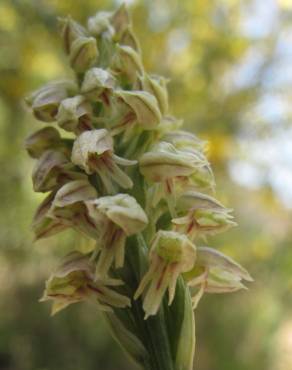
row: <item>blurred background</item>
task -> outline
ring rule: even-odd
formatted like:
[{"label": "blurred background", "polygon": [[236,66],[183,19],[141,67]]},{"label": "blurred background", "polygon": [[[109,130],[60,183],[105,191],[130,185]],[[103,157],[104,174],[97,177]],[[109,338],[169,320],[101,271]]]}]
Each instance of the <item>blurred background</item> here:
[{"label": "blurred background", "polygon": [[[248,290],[229,295],[205,296],[197,311],[197,352],[195,368],[201,370],[292,370],[292,160],[292,0],[160,0],[150,1],[127,1],[131,10],[135,30],[141,42],[144,61],[148,70],[172,78],[169,87],[172,113],[185,119],[185,126],[210,142],[209,155],[217,180],[217,197],[234,210],[239,227],[221,236],[210,238],[209,244],[233,256],[250,271],[255,280]],[[0,0],[0,208],[0,370],[128,370],[135,369],[109,336],[104,322],[91,306],[75,305],[53,318],[49,316],[50,306],[39,302],[45,280],[56,265],[57,259],[76,243],[83,243],[70,233],[34,244],[30,226],[33,213],[40,199],[32,190],[30,175],[33,162],[23,150],[23,139],[42,124],[36,121],[23,109],[22,98],[29,92],[50,80],[70,74],[57,30],[56,17],[70,14],[81,23],[98,10],[112,10],[121,1],[81,0]]]}]

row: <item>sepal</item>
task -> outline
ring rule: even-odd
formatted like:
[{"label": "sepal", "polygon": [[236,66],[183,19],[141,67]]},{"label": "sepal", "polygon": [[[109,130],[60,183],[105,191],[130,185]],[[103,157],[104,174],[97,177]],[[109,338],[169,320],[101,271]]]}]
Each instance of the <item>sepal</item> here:
[{"label": "sepal", "polygon": [[73,41],[70,51],[69,58],[71,67],[78,73],[83,73],[88,69],[92,67],[97,60],[99,54],[97,48],[96,39],[92,37],[80,37]]},{"label": "sepal", "polygon": [[100,68],[92,68],[86,72],[82,84],[81,88],[81,92],[89,99],[93,101],[97,101],[99,100],[103,101],[106,99],[107,104],[108,97],[102,95],[112,91],[115,87],[117,82],[113,75],[108,71],[104,69]]},{"label": "sepal", "polygon": [[88,36],[88,34],[85,28],[75,21],[70,17],[65,17],[67,18],[60,18],[58,19],[61,36],[63,40],[64,49],[66,53],[66,54],[70,54],[71,48],[74,41],[79,38]]},{"label": "sepal", "polygon": [[68,225],[65,225],[57,220],[52,219],[48,216],[48,212],[51,206],[55,196],[55,192],[51,192],[48,196],[46,196],[37,209],[34,216],[32,224],[32,229],[35,236],[35,241],[40,239],[49,237],[58,233],[68,228]]},{"label": "sepal", "polygon": [[82,179],[86,178],[86,175],[80,172],[77,172],[74,167],[68,160],[68,159],[63,152],[51,150],[46,150],[41,156],[38,160],[33,170],[32,178],[33,182],[34,191],[39,192],[46,192],[52,190],[56,187],[61,185],[71,180]]},{"label": "sepal", "polygon": [[196,263],[193,269],[184,274],[184,277],[188,284],[192,288],[199,288],[193,296],[193,305],[195,309],[197,305],[204,293],[228,293],[237,291],[241,289],[246,289],[242,281],[252,282],[253,280],[249,273],[240,265],[231,258],[220,252],[212,248],[206,247],[197,247],[197,258]]},{"label": "sepal", "polygon": [[176,230],[183,233],[187,234],[190,239],[193,240],[197,237],[203,236],[214,235],[218,233],[223,232],[237,225],[233,220],[233,217],[230,213],[232,210],[226,208],[214,198],[210,196],[193,191],[189,191],[182,195],[177,201],[176,207],[179,217],[172,220]]},{"label": "sepal", "polygon": [[126,45],[120,45],[116,44],[116,52],[113,58],[111,68],[122,77],[126,79],[126,82],[135,83],[139,75],[143,73],[143,66],[140,54],[135,50],[131,47]]},{"label": "sepal", "polygon": [[69,154],[69,146],[62,140],[58,130],[52,127],[46,127],[39,130],[34,133],[25,139],[25,148],[30,156],[33,158],[39,158],[46,150],[53,149],[58,149],[65,152],[65,153]]},{"label": "sepal", "polygon": [[144,73],[142,77],[139,78],[141,86],[143,90],[148,92],[154,96],[157,100],[162,115],[166,115],[168,112],[168,99],[167,84],[167,80],[164,78],[160,76],[156,76],[154,75],[150,76],[145,73]]},{"label": "sepal", "polygon": [[94,220],[90,218],[88,211],[85,205],[86,201],[97,198],[97,193],[94,187],[86,180],[77,180],[66,183],[58,190],[52,203],[47,215],[52,219],[62,224],[72,227],[77,231],[82,233],[87,236],[97,240],[100,236],[100,230],[98,225],[94,223]]}]

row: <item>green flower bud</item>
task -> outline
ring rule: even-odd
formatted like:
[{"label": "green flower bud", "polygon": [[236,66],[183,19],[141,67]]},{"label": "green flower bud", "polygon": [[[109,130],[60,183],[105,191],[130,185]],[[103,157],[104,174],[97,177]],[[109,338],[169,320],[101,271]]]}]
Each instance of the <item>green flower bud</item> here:
[{"label": "green flower bud", "polygon": [[241,281],[244,280],[250,282],[254,280],[252,278],[246,270],[232,259],[231,258],[216,250],[208,247],[197,247],[197,258],[196,263],[193,269],[184,274],[184,277],[188,283],[189,286],[193,288],[197,287],[199,290],[193,295],[193,306],[196,307],[204,292],[209,293],[227,293],[236,291],[245,288]]},{"label": "green flower bud", "polygon": [[120,169],[118,165],[127,166],[136,164],[136,161],[130,161],[116,156],[113,151],[113,140],[108,131],[104,129],[88,131],[82,133],[74,142],[71,159],[73,163],[85,170],[88,175],[97,172],[107,192],[112,193],[116,192],[115,191],[114,183],[124,188],[131,188],[133,184],[130,178]]},{"label": "green flower bud", "polygon": [[164,78],[160,76],[150,76],[144,73],[142,77],[139,78],[143,90],[148,92],[156,97],[159,107],[160,110],[163,115],[166,115],[168,111],[168,99],[167,84],[167,80]]},{"label": "green flower bud", "polygon": [[143,66],[140,55],[134,49],[129,46],[123,45],[125,46],[116,45],[116,54],[113,61],[112,69],[123,77],[125,77],[128,82],[132,83],[136,82],[138,75],[143,74]]},{"label": "green flower bud", "polygon": [[111,24],[110,20],[112,13],[103,11],[101,12],[97,12],[95,16],[89,18],[87,23],[87,27],[89,31],[93,36],[97,37],[104,33],[104,32],[108,32],[111,35],[115,34],[114,33],[114,29],[112,25]]},{"label": "green flower bud", "polygon": [[25,148],[30,156],[33,158],[39,158],[45,151],[49,149],[56,148],[60,145],[61,141],[61,137],[59,133],[55,128],[51,127],[46,127],[30,135],[25,141]]},{"label": "green flower bud", "polygon": [[99,239],[100,233],[98,227],[90,217],[89,217],[85,202],[91,199],[95,199],[97,197],[97,193],[94,187],[86,180],[77,180],[66,183],[58,190],[48,212],[48,217],[58,221],[66,225],[73,227],[75,230],[95,239]]},{"label": "green flower bud", "polygon": [[86,202],[89,212],[90,217],[98,224],[103,232],[100,241],[101,248],[96,270],[98,275],[102,276],[106,276],[110,267],[114,261],[117,268],[122,267],[124,263],[124,253],[126,237],[140,232],[145,228],[148,222],[147,216],[135,199],[127,194],[120,194],[113,196],[107,196],[99,198],[95,200]]},{"label": "green flower bud", "polygon": [[166,290],[169,292],[169,305],[171,304],[174,298],[177,279],[183,273],[192,269],[196,260],[196,247],[186,236],[170,231],[161,231],[160,229],[157,233],[152,244],[149,257],[150,261],[150,265],[149,269],[142,279],[134,297],[136,299],[146,290],[143,300],[143,308],[145,312],[145,319],[152,315],[156,315]]},{"label": "green flower bud", "polygon": [[83,301],[87,301],[95,303],[101,310],[112,311],[112,307],[117,307],[122,308],[130,306],[130,299],[109,288],[109,286],[114,286],[121,285],[120,281],[111,279],[103,280],[96,280],[94,274],[94,267],[88,257],[78,252],[73,252],[66,257],[61,265],[49,279],[46,284],[46,288],[41,301],[51,300],[53,301],[52,314],[53,315],[71,304]]},{"label": "green flower bud", "polygon": [[81,73],[92,67],[97,60],[98,56],[98,51],[96,41],[96,39],[92,37],[78,37],[72,44],[69,57],[71,66],[77,73]]},{"label": "green flower bud", "polygon": [[72,17],[68,17],[66,18],[59,18],[59,25],[61,34],[63,41],[64,47],[66,54],[70,54],[71,49],[73,42],[77,39],[81,37],[85,37],[87,36],[87,32],[85,28],[75,21],[70,18]]},{"label": "green flower bud", "polygon": [[122,99],[124,103],[128,105],[135,115],[136,117],[135,119],[138,124],[142,126],[143,129],[147,130],[151,130],[155,128],[159,123],[161,119],[161,115],[156,98],[148,92],[140,91],[124,91],[116,91],[115,94],[118,98]]},{"label": "green flower bud", "polygon": [[34,167],[32,177],[34,190],[37,192],[46,192],[51,190],[71,180],[82,179],[87,177],[84,174],[74,171],[74,166],[69,162],[67,158],[63,153],[58,151],[49,150],[44,152]]},{"label": "green flower bud", "polygon": [[92,68],[86,72],[81,88],[81,92],[88,98],[93,101],[102,100],[106,100],[107,104],[107,96],[102,96],[109,91],[113,90],[116,85],[116,81],[113,75],[109,71],[99,68]]},{"label": "green flower bud", "polygon": [[114,42],[119,42],[120,44],[122,38],[125,34],[131,25],[131,21],[126,7],[123,3],[115,12],[98,12],[95,16],[88,18],[88,28],[90,33],[96,37],[106,34],[113,38]]},{"label": "green flower bud", "polygon": [[34,217],[32,225],[32,229],[35,235],[35,240],[38,240],[42,238],[46,238],[51,236],[64,230],[69,226],[65,225],[57,220],[54,220],[48,217],[48,212],[51,206],[55,196],[55,192],[52,192],[44,199],[37,209]]},{"label": "green flower bud", "polygon": [[37,119],[46,122],[50,122],[55,121],[59,106],[62,100],[68,97],[73,95],[77,92],[77,88],[76,84],[71,81],[67,81],[56,81],[49,84],[43,87],[30,95],[26,100],[27,105],[32,108],[33,113]]},{"label": "green flower bud", "polygon": [[74,97],[63,100],[60,105],[57,116],[58,125],[65,130],[70,132],[74,132],[77,134],[82,132],[93,128],[92,121],[92,108],[90,102],[89,104],[83,96],[79,95]]}]

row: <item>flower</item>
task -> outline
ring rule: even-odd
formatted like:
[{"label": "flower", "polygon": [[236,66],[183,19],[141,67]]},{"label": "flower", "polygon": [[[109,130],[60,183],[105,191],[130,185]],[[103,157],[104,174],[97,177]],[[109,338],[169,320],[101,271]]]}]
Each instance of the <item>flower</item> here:
[{"label": "flower", "polygon": [[113,90],[116,85],[116,81],[113,75],[107,70],[100,68],[95,67],[88,70],[85,74],[83,82],[82,81],[81,91],[88,99],[95,101],[102,100],[105,104],[109,104],[107,93]]},{"label": "flower", "polygon": [[143,66],[139,52],[134,49],[130,46],[124,45],[116,45],[116,53],[112,61],[112,68],[115,72],[119,74],[120,78],[125,79],[126,82],[133,83],[137,82],[138,75],[143,74]]},{"label": "flower", "polygon": [[90,218],[88,211],[85,205],[86,201],[97,198],[97,190],[86,180],[76,180],[67,183],[64,185],[57,191],[55,196],[48,211],[47,216],[52,219],[57,221],[61,224],[73,227],[76,230],[86,235],[95,239],[99,239],[100,235],[100,231],[98,225],[95,224],[93,219]]},{"label": "flower", "polygon": [[115,12],[97,12],[95,16],[89,18],[88,23],[88,28],[91,34],[97,37],[104,33],[108,33],[112,37],[115,42],[121,42],[123,37],[131,27],[131,20],[128,12],[126,7],[123,3]]},{"label": "flower", "polygon": [[100,280],[96,280],[94,276],[94,267],[89,258],[89,257],[78,252],[73,252],[66,257],[63,262],[47,281],[45,291],[41,301],[53,300],[52,316],[72,303],[83,301],[89,301],[95,303],[101,310],[112,311],[112,307],[118,307],[122,308],[130,306],[130,299],[109,288],[109,286],[117,286],[122,284],[122,281],[110,279]]},{"label": "flower", "polygon": [[95,130],[83,132],[74,142],[71,159],[73,163],[85,170],[88,175],[97,172],[105,188],[108,193],[114,193],[115,189],[114,184],[117,184],[123,188],[131,188],[133,184],[130,178],[120,169],[118,165],[127,166],[136,164],[136,161],[132,161],[116,156],[113,150],[113,140],[108,131],[104,129],[98,129],[100,130]]},{"label": "flower", "polygon": [[195,287],[199,287],[199,289],[193,297],[193,306],[196,307],[204,292],[211,293],[227,293],[236,291],[245,288],[241,281],[244,280],[250,282],[253,280],[249,273],[241,266],[229,257],[218,251],[212,248],[206,247],[197,247],[197,257],[195,265],[193,269],[184,274],[184,277],[187,281],[189,286],[193,288]]},{"label": "flower", "polygon": [[88,36],[88,33],[86,29],[70,17],[65,17],[67,18],[59,18],[59,25],[60,31],[63,41],[65,52],[70,55],[71,48],[74,41],[79,38]]},{"label": "flower", "polygon": [[30,156],[33,158],[38,158],[47,150],[52,149],[56,149],[62,151],[68,155],[70,150],[70,141],[66,141],[62,139],[59,133],[55,128],[51,127],[46,127],[37,131],[33,134],[28,137],[25,141],[25,148]]},{"label": "flower", "polygon": [[115,31],[114,39],[116,42],[120,41],[120,40],[124,33],[128,30],[131,25],[131,21],[127,8],[123,3],[116,11],[112,13],[110,20],[113,27]]},{"label": "flower", "polygon": [[176,149],[172,144],[162,141],[140,157],[139,164],[140,171],[145,178],[151,183],[157,184],[155,192],[157,194],[155,198],[155,204],[152,200],[152,207],[155,207],[158,201],[162,198],[166,199],[172,216],[174,217],[176,213],[175,208],[177,193],[182,191],[185,188],[198,186],[199,180],[201,185],[204,181],[211,186],[211,180],[208,175],[203,174],[204,169],[208,164],[207,160],[196,152]]},{"label": "flower", "polygon": [[228,230],[228,229],[237,225],[233,220],[233,216],[230,215],[231,209],[227,209],[215,199],[207,195],[193,191],[189,191],[182,195],[177,201],[176,207],[179,217],[172,220],[172,222],[175,226],[175,230],[179,231],[188,235],[191,240],[193,240],[198,236],[202,236],[213,235]]},{"label": "flower", "polygon": [[196,260],[196,247],[186,236],[172,231],[163,231],[161,230],[157,232],[152,244],[149,257],[150,261],[150,265],[148,270],[142,279],[136,292],[134,298],[137,299],[144,291],[145,293],[143,300],[143,308],[145,312],[145,319],[152,315],[156,315],[167,288],[169,293],[169,305],[171,304],[174,298],[177,279],[178,279],[179,275],[192,269]]},{"label": "flower", "polygon": [[106,276],[113,261],[115,261],[115,267],[118,268],[123,266],[124,262],[124,253],[126,237],[141,232],[146,226],[148,222],[148,219],[144,211],[134,198],[126,194],[118,194],[114,196],[107,196],[86,202],[90,217],[99,225],[102,232],[98,245],[100,249],[96,270],[97,276]]},{"label": "flower", "polygon": [[84,131],[93,129],[92,120],[92,108],[90,103],[81,95],[76,96],[71,98],[64,99],[61,103],[59,107],[57,117],[58,125],[65,130],[70,132],[74,132],[78,134]]},{"label": "flower", "polygon": [[161,119],[161,113],[159,109],[157,100],[153,95],[145,91],[129,91],[115,90],[115,96],[121,99],[130,109],[134,114],[133,118],[133,122],[137,122],[144,130],[151,130],[155,128],[159,123]]},{"label": "flower", "polygon": [[77,171],[75,167],[68,159],[65,154],[59,151],[51,150],[46,150],[41,156],[38,160],[33,170],[32,178],[33,182],[34,191],[39,192],[46,192],[54,189],[55,187],[60,186],[69,181],[73,180],[82,179],[86,178],[86,175],[82,173]]},{"label": "flower", "polygon": [[32,110],[35,117],[39,120],[46,122],[50,122],[55,121],[59,106],[62,100],[66,98],[74,95],[77,91],[77,87],[75,83],[71,81],[64,80],[60,81],[51,82],[33,93],[25,99],[26,103]]}]

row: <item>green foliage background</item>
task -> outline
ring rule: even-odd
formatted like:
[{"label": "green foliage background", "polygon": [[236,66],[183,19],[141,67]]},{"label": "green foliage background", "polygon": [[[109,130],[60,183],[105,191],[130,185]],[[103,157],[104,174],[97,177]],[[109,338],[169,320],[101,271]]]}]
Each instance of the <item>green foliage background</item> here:
[{"label": "green foliage background", "polygon": [[[255,279],[249,290],[226,296],[205,296],[197,311],[197,352],[195,368],[202,370],[287,370],[292,367],[292,250],[291,211],[292,199],[288,199],[289,175],[277,170],[282,165],[270,152],[271,148],[281,154],[281,136],[291,141],[291,107],[287,103],[292,96],[288,81],[292,82],[291,67],[278,82],[282,62],[288,58],[282,51],[284,41],[292,35],[292,6],[289,0],[265,1],[266,10],[259,6],[259,1],[215,0],[137,0],[129,2],[136,32],[141,42],[144,60],[149,71],[156,72],[171,78],[169,86],[172,112],[185,119],[185,127],[210,141],[209,155],[217,180],[217,197],[234,209],[239,227],[219,237],[210,238],[209,243],[234,257],[249,270]],[[30,176],[32,164],[23,149],[23,141],[26,135],[42,124],[35,121],[23,107],[22,98],[30,91],[52,79],[70,75],[57,31],[56,17],[69,14],[79,21],[84,23],[88,16],[99,10],[112,9],[119,1],[83,0],[1,0],[0,5],[0,208],[0,369],[11,370],[96,370],[131,369],[131,365],[108,335],[105,324],[92,306],[80,305],[73,307],[50,319],[48,305],[38,303],[46,279],[56,263],[58,256],[63,255],[72,244],[86,249],[84,241],[70,233],[34,244],[29,222],[40,198],[32,191]],[[266,148],[265,161],[259,161],[254,147]],[[285,155],[291,171],[291,150]],[[253,169],[246,182],[244,168]],[[270,24],[265,23],[268,10],[271,14]],[[253,27],[249,28],[251,20],[257,14]],[[270,103],[262,105],[268,95]],[[291,64],[291,52],[287,54]],[[245,70],[249,62],[253,66]],[[261,181],[256,181],[261,173]]]}]

